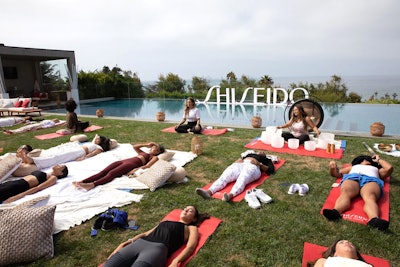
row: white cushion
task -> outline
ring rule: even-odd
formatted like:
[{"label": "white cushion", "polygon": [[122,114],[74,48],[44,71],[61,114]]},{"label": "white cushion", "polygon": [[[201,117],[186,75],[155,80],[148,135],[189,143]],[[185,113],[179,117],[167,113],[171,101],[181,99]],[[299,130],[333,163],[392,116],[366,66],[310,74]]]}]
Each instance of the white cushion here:
[{"label": "white cushion", "polygon": [[176,168],[176,166],[172,164],[167,161],[160,159],[156,162],[149,168],[143,173],[136,177],[137,180],[143,183],[149,187],[150,191],[154,191],[159,187],[165,184],[165,183],[171,176],[174,172]]},{"label": "white cushion", "polygon": [[166,161],[170,161],[173,157],[175,153],[174,152],[166,151],[162,153],[157,156],[158,158]]},{"label": "white cushion", "polygon": [[180,167],[177,167],[173,174],[171,176],[167,181],[167,183],[178,183],[183,182],[186,176],[186,171],[183,167],[179,166]]},{"label": "white cushion", "polygon": [[70,141],[72,142],[77,141],[81,143],[86,142],[88,141],[88,137],[84,134],[76,134],[78,135],[74,135],[70,137]]}]

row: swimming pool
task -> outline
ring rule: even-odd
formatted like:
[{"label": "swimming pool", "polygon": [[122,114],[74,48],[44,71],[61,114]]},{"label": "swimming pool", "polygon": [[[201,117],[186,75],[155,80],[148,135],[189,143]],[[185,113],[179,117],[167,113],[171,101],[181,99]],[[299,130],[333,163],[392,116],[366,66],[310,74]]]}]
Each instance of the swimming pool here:
[{"label": "swimming pool", "polygon": [[[388,104],[354,104],[320,103],[324,111],[324,119],[320,128],[321,130],[337,132],[352,132],[369,133],[369,127],[374,122],[382,122],[385,126],[385,135],[400,135],[400,105]],[[203,126],[214,125],[237,127],[251,127],[251,120],[253,116],[258,115],[262,118],[262,127],[281,125],[287,120],[287,115],[289,107],[285,105],[254,105],[241,105],[201,103],[197,105],[200,111],[202,124]],[[97,109],[104,109],[105,116],[130,118],[141,120],[151,120],[156,121],[156,113],[160,111],[165,112],[166,121],[173,123],[180,121],[182,117],[183,108],[185,100],[157,99],[125,99],[82,104],[80,106],[80,114],[85,115],[95,115]],[[47,110],[56,113],[65,113],[65,109]]]}]

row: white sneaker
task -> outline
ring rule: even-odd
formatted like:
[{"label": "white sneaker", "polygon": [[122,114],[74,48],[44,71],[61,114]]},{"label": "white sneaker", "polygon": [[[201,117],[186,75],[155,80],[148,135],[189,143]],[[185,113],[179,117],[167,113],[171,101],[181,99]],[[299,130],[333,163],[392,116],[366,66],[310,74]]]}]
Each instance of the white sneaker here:
[{"label": "white sneaker", "polygon": [[294,194],[298,192],[300,188],[300,185],[298,184],[293,184],[289,187],[288,194]]},{"label": "white sneaker", "polygon": [[264,193],[262,189],[259,189],[253,188],[252,191],[260,201],[264,203],[268,203],[272,202],[272,198],[268,195]]},{"label": "white sneaker", "polygon": [[254,209],[257,209],[261,207],[261,205],[255,193],[250,190],[247,190],[246,192],[245,199],[248,203],[249,206]]},{"label": "white sneaker", "polygon": [[309,188],[307,184],[301,184],[299,190],[299,192],[298,190],[300,196],[304,196],[309,192]]}]

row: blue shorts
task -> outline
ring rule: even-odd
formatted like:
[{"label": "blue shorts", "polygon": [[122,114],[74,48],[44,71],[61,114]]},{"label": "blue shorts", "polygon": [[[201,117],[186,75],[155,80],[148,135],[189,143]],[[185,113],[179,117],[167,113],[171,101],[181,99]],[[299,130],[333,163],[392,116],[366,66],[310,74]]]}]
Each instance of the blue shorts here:
[{"label": "blue shorts", "polygon": [[346,180],[350,180],[357,181],[359,184],[360,188],[361,188],[366,184],[370,182],[374,182],[378,184],[382,191],[384,186],[384,182],[380,179],[378,178],[365,175],[357,173],[352,173],[350,174],[345,174],[342,179],[341,184]]}]

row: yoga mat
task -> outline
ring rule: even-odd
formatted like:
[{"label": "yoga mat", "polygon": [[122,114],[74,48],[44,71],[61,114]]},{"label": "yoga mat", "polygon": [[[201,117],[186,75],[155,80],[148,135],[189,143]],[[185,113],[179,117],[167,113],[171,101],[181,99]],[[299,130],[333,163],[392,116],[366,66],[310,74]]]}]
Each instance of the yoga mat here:
[{"label": "yoga mat", "polygon": [[[322,257],[322,253],[328,248],[323,246],[322,246],[306,242],[305,241],[304,246],[302,262],[302,267],[306,267],[307,266],[307,262],[312,262]],[[376,267],[390,267],[390,263],[387,260],[380,258],[364,254],[361,254],[365,261],[370,264]]]},{"label": "yoga mat", "polygon": [[[247,184],[243,192],[236,196],[231,199],[231,201],[235,202],[239,202],[243,200],[245,196],[247,190],[250,190],[260,185],[271,176],[264,173],[263,173],[261,177],[257,180],[252,182],[252,183]],[[233,183],[230,183],[224,188],[220,191],[217,192],[212,195],[213,198],[222,199],[224,193],[229,193],[233,186],[235,182],[231,182]],[[279,163],[275,164],[274,163],[275,169],[276,172],[285,162],[285,160],[279,159]],[[206,190],[213,184],[211,183],[210,183],[203,187],[204,190]]]},{"label": "yoga mat", "polygon": [[[186,265],[198,252],[205,243],[209,237],[213,234],[218,227],[222,220],[214,217],[210,217],[210,218],[202,222],[198,228],[199,234],[199,238],[198,243],[193,253],[183,262],[178,265],[182,267]],[[180,209],[173,209],[163,220],[163,221],[167,220],[174,221],[179,221],[181,211],[183,211]],[[185,246],[183,246],[170,256],[166,266],[168,266],[177,255],[183,250]]]},{"label": "yoga mat", "polygon": [[336,149],[334,154],[328,154],[325,149],[321,149],[317,148],[316,149],[315,151],[309,151],[305,150],[303,145],[300,145],[298,149],[292,149],[288,148],[288,144],[286,143],[285,143],[283,148],[275,148],[270,145],[264,143],[259,139],[254,139],[249,143],[245,145],[245,148],[254,149],[267,150],[273,152],[283,153],[294,154],[305,156],[310,156],[324,158],[341,159],[343,156],[345,149],[346,145],[346,141],[342,139],[342,144],[340,149]]},{"label": "yoga mat", "polygon": [[[362,224],[367,224],[369,219],[363,210],[364,202],[359,195],[352,200],[351,206],[349,210],[348,210],[342,214],[342,218],[346,220]],[[390,193],[389,195],[390,187],[390,176],[384,180],[383,195],[379,201],[378,204],[380,212],[380,217],[381,219],[389,221],[389,213]],[[340,192],[340,187],[332,188],[320,212],[322,214],[322,209],[333,209],[336,200],[339,196]],[[340,177],[335,181],[340,184],[341,179]]]},{"label": "yoga mat", "polygon": [[[35,136],[35,138],[41,140],[46,140],[61,137],[66,135],[67,134],[62,134],[55,132],[57,133],[51,133],[40,135]],[[100,129],[104,128],[103,127],[95,125],[93,125],[88,127],[83,131],[86,132],[91,132]]]},{"label": "yoga mat", "polygon": [[[222,128],[224,129],[203,129],[201,133],[201,134],[206,135],[221,135],[226,133],[227,132],[227,128]],[[176,133],[175,128],[175,126],[173,126],[160,130],[163,132]]]}]

